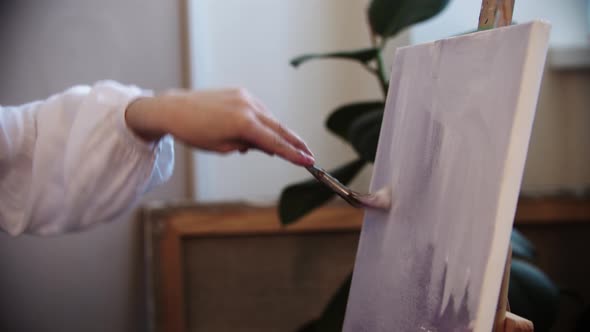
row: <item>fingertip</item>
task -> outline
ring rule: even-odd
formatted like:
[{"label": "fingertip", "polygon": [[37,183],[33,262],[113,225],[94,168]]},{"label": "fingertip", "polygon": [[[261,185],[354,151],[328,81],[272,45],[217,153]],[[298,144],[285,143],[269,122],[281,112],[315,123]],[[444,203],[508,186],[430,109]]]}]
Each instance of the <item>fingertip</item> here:
[{"label": "fingertip", "polygon": [[309,156],[313,157],[311,158],[315,157],[312,151],[311,150],[303,140],[299,139],[294,143],[292,143],[294,147],[298,150],[303,152]]},{"label": "fingertip", "polygon": [[302,138],[293,132],[291,132],[292,136],[295,138],[296,144],[298,148],[303,150],[309,155],[313,157],[314,155],[310,148]]},{"label": "fingertip", "polygon": [[315,160],[314,157],[307,153],[301,150],[299,150],[299,155],[298,164],[300,164],[302,166],[311,166],[315,164]]},{"label": "fingertip", "polygon": [[315,157],[315,156],[309,147],[304,143],[304,148],[306,153],[313,158]]}]

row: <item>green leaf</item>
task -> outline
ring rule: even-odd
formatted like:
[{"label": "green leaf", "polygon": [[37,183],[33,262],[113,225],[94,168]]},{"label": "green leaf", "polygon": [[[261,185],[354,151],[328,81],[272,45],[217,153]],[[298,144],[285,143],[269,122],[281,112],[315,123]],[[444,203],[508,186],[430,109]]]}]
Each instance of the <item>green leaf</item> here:
[{"label": "green leaf", "polygon": [[[325,203],[333,197],[334,193],[324,185],[319,182],[315,179],[311,179],[300,183],[292,185],[283,190],[280,197],[279,204],[279,217],[283,225],[291,224],[311,211]],[[334,170],[329,172],[334,177],[344,184],[349,183],[360,171],[366,162],[362,160],[355,160],[344,165]]]},{"label": "green leaf", "polygon": [[326,122],[326,125],[328,129],[338,136],[346,140],[352,123],[358,118],[369,112],[378,111],[383,111],[384,107],[384,103],[381,101],[368,101],[366,102],[361,102],[344,105],[338,108],[333,112],[331,114]]},{"label": "green leaf", "polygon": [[372,0],[368,9],[368,17],[371,28],[374,33],[385,38],[393,36],[405,28],[411,25],[428,19],[434,16],[443,10],[449,2],[449,0]]},{"label": "green leaf", "polygon": [[291,60],[291,64],[293,67],[297,67],[306,62],[313,59],[334,58],[346,59],[351,60],[357,61],[363,64],[366,64],[376,58],[379,51],[377,48],[366,48],[368,49],[363,49],[351,51],[347,51],[335,52],[319,54],[309,54],[300,56],[295,58]]},{"label": "green leaf", "polygon": [[341,332],[343,327],[344,320],[346,309],[352,278],[352,272],[342,284],[333,296],[328,304],[325,308],[320,318],[316,321],[317,331],[326,332]]},{"label": "green leaf", "polygon": [[359,156],[364,160],[368,162],[374,162],[376,155],[377,148],[380,131],[383,115],[383,110],[375,111],[369,112],[357,118],[352,124],[348,133],[348,140],[351,144]]},{"label": "green leaf", "polygon": [[533,322],[536,332],[550,331],[551,327],[555,321],[556,316],[559,304],[559,290],[545,274],[533,265],[525,261],[513,258],[511,266],[508,297],[510,306],[512,312]]},{"label": "green leaf", "polygon": [[512,230],[510,242],[512,246],[513,256],[519,258],[531,260],[535,258],[535,249],[532,243],[527,239],[518,231],[515,229]]}]

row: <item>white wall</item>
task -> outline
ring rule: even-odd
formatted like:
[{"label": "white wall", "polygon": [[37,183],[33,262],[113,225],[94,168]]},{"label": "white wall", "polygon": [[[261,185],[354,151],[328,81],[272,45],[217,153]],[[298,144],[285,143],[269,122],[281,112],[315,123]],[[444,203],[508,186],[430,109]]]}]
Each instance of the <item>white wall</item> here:
[{"label": "white wall", "polygon": [[[368,30],[365,23],[365,1],[319,0],[277,1],[273,0],[191,0],[191,36],[194,84],[201,89],[229,86],[244,86],[264,100],[269,108],[288,126],[300,133],[310,144],[320,165],[330,168],[352,158],[354,154],[350,148],[328,133],[323,126],[324,118],[339,104],[379,96],[379,90],[372,78],[357,65],[338,61],[324,61],[308,64],[296,70],[287,65],[290,58],[303,53],[357,48],[368,46]],[[587,94],[590,78],[587,71],[558,72],[548,69],[545,76],[524,178],[524,189],[531,191],[555,190],[564,187],[578,189],[590,184],[589,148],[587,123],[590,119]],[[305,171],[274,158],[255,153],[227,158],[200,153],[195,156],[196,163],[195,190],[197,198],[204,201],[219,200],[249,200],[273,202],[286,184],[308,177]],[[586,0],[517,0],[513,20],[524,22],[536,18],[546,19],[552,22],[551,46],[558,47],[588,45]],[[481,1],[453,0],[442,14],[410,29],[412,42],[419,43],[471,31],[476,28]],[[371,170],[366,170],[355,187],[365,189]],[[403,36],[397,45],[406,43],[408,39]]]},{"label": "white wall", "polygon": [[[550,21],[552,25],[550,43],[552,47],[580,46],[588,44],[587,15],[586,0],[516,0],[513,16],[515,22],[521,23],[537,19],[542,19]],[[412,30],[412,41],[417,43],[439,39],[471,31],[477,28],[479,12],[481,7],[481,1],[465,0],[452,0],[443,13],[429,21],[415,26]]]},{"label": "white wall", "polygon": [[[20,103],[46,97],[71,85],[88,83],[107,78],[138,84],[147,88],[160,89],[180,86],[178,15],[178,1],[138,0],[62,0],[44,1],[22,0],[0,0],[0,103],[4,105]],[[31,332],[41,331],[80,332],[118,332],[138,330],[142,325],[142,257],[138,227],[129,214],[107,225],[102,225],[83,233],[49,238],[25,236],[12,238],[0,232],[0,331]],[[184,154],[179,150],[176,170],[172,181],[150,195],[149,199],[171,199],[183,197],[185,192]]]},{"label": "white wall", "polygon": [[[370,46],[370,40],[364,12],[367,1],[316,0],[281,1],[269,0],[192,0],[191,4],[192,26],[192,58],[194,62],[193,81],[198,88],[213,88],[229,86],[243,86],[262,99],[270,110],[287,126],[299,133],[310,145],[319,164],[326,168],[334,167],[355,157],[349,147],[327,132],[324,126],[325,117],[337,106],[350,102],[380,97],[380,91],[373,77],[355,63],[329,60],[307,64],[296,70],[289,65],[289,59],[304,53],[352,49]],[[294,181],[308,177],[305,171],[280,160],[257,153],[240,156],[221,157],[200,153],[195,156],[196,162],[195,190],[197,198],[204,201],[248,199],[258,201],[274,201],[284,186]],[[366,172],[355,185],[366,189],[368,177]]]}]

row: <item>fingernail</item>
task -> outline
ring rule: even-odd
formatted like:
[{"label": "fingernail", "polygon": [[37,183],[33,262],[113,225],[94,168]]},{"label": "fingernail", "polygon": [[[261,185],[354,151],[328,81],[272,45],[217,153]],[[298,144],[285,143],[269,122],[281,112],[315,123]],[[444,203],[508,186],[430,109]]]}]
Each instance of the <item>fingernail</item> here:
[{"label": "fingernail", "polygon": [[299,150],[299,154],[303,157],[303,160],[302,160],[304,163],[312,165],[315,164],[315,161],[314,157],[306,153],[305,151]]}]

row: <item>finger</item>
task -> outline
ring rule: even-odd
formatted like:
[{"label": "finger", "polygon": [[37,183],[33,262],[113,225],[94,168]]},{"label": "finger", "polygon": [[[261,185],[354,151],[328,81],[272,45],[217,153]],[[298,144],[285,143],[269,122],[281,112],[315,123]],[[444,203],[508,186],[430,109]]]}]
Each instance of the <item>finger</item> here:
[{"label": "finger", "polygon": [[262,123],[270,128],[292,145],[299,149],[304,151],[309,155],[313,157],[313,154],[305,142],[296,134],[292,131],[282,125],[273,117],[267,114],[261,113],[256,114]]},{"label": "finger", "polygon": [[291,144],[284,138],[267,126],[259,122],[255,121],[254,122],[245,134],[245,139],[255,146],[255,147],[268,153],[275,154],[295,164],[303,166],[312,166],[315,162],[314,158]]},{"label": "finger", "polygon": [[254,146],[250,144],[245,142],[241,142],[241,144],[238,150],[242,154],[246,154],[250,149],[255,148]]},{"label": "finger", "polygon": [[229,153],[235,151],[239,151],[240,153],[244,153],[248,151],[248,149],[252,147],[251,145],[243,142],[235,141],[237,142],[232,142],[224,143],[218,146],[214,149],[216,152],[223,153]]},{"label": "finger", "polygon": [[274,116],[267,108],[262,101],[254,96],[255,95],[248,94],[248,101],[254,108],[258,112],[257,114],[262,122],[273,129],[290,143],[296,147],[304,151],[309,155],[313,157],[313,153],[306,144],[297,134],[281,125],[279,121]]},{"label": "finger", "polygon": [[504,332],[534,332],[534,327],[532,322],[507,311],[504,326]]},{"label": "finger", "polygon": [[262,113],[266,114],[272,117],[272,115],[271,113],[261,100],[260,100],[254,96],[251,95],[250,97],[250,101],[255,108],[257,110]]}]

